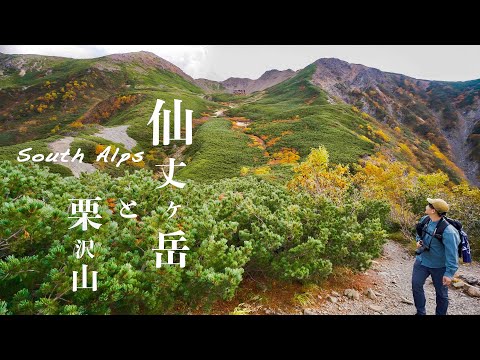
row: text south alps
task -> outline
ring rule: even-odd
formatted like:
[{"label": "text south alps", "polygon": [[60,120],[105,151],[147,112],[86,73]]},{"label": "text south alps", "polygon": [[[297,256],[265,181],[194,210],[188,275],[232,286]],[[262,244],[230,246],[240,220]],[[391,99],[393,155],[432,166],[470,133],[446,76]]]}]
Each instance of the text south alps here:
[{"label": "text south alps", "polygon": [[[72,157],[68,148],[65,152],[48,153],[48,155],[38,154],[30,155],[29,153],[33,148],[26,148],[18,152],[17,161],[22,162],[30,161],[37,162],[73,162],[77,161],[83,164],[84,154],[79,147]],[[111,146],[107,146],[97,157],[96,162],[104,161],[105,162],[113,162],[118,158],[116,167],[118,167],[124,162],[130,160],[134,162],[142,162],[144,152],[139,152],[134,154],[128,153],[123,153],[119,155],[119,149],[117,148],[110,158]]]}]

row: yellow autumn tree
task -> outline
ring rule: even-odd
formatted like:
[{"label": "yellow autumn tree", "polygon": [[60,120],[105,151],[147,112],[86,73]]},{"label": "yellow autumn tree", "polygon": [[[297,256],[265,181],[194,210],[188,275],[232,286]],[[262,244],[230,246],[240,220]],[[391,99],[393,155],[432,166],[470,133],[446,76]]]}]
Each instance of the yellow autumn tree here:
[{"label": "yellow autumn tree", "polygon": [[414,170],[406,164],[394,160],[388,159],[383,153],[379,153],[364,162],[363,166],[358,167],[357,171],[353,179],[355,184],[360,187],[369,198],[383,199],[387,199],[393,202],[398,201],[404,197],[405,192],[411,189],[413,185]]},{"label": "yellow autumn tree", "polygon": [[300,158],[300,157],[297,150],[292,148],[282,148],[280,152],[275,152],[272,154],[272,158],[269,162],[269,164],[295,164]]},{"label": "yellow autumn tree", "polygon": [[257,168],[253,171],[255,175],[265,175],[270,174],[271,170],[272,169],[268,166],[263,166],[258,168]]},{"label": "yellow autumn tree", "polygon": [[416,158],[411,149],[409,146],[403,143],[400,143],[399,146],[400,152],[408,157],[409,160],[415,160]]},{"label": "yellow autumn tree", "polygon": [[438,147],[434,144],[432,144],[429,148],[437,158],[441,160],[450,168],[454,171],[455,171],[457,175],[461,178],[464,178],[465,176],[464,172],[452,161],[440,151]]},{"label": "yellow autumn tree", "polygon": [[451,189],[452,196],[449,202],[451,209],[449,216],[453,217],[462,222],[465,230],[468,234],[470,239],[470,243],[473,254],[477,259],[480,254],[480,188],[469,185],[465,180],[458,185],[453,186]]},{"label": "yellow autumn tree", "polygon": [[75,128],[80,128],[84,126],[82,122],[78,120],[74,121],[73,123],[69,124],[70,127]]},{"label": "yellow autumn tree", "polygon": [[343,202],[344,196],[351,183],[351,178],[349,174],[349,167],[340,164],[333,167],[329,165],[329,155],[327,150],[323,145],[316,149],[313,149],[305,161],[294,168],[296,174],[288,184],[289,189],[301,189],[305,190],[314,196],[320,196],[328,198],[338,205]]},{"label": "yellow autumn tree", "polygon": [[390,140],[390,139],[383,131],[379,129],[380,130],[377,130],[373,133],[375,134],[377,138],[379,138],[385,142],[389,142]]},{"label": "yellow autumn tree", "polygon": [[448,175],[439,170],[438,172],[427,174],[418,174],[414,180],[413,189],[409,192],[408,196],[412,204],[415,204],[413,209],[415,213],[420,214],[424,212],[427,197],[434,198],[441,198],[449,202],[453,199],[449,187],[450,182]]},{"label": "yellow autumn tree", "polygon": [[103,152],[106,148],[106,146],[99,144],[97,144],[95,148],[95,152],[97,155]]},{"label": "yellow autumn tree", "polygon": [[249,167],[245,167],[245,166],[241,168],[240,171],[240,175],[243,176],[249,175],[248,174],[250,171]]},{"label": "yellow autumn tree", "polygon": [[379,153],[364,162],[363,166],[358,166],[356,174],[353,177],[354,184],[361,190],[361,194],[366,198],[383,200],[387,200],[391,204],[390,220],[395,223],[399,224],[402,234],[408,238],[411,232],[411,226],[415,219],[411,204],[407,200],[407,193],[412,191],[414,184],[415,171],[411,166],[395,160],[387,158],[385,154]]}]

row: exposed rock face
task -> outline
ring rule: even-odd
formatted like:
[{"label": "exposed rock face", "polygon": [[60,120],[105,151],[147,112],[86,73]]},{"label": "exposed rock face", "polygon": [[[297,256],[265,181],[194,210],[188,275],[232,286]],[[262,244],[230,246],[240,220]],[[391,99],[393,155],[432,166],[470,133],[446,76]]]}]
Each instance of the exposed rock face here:
[{"label": "exposed rock face", "polygon": [[226,92],[226,88],[221,84],[223,83],[215,81],[202,78],[198,78],[200,79],[195,79],[196,84],[206,92],[209,93],[222,92]]},{"label": "exposed rock face", "polygon": [[256,91],[261,91],[286,80],[294,76],[296,72],[290,69],[282,71],[274,69],[266,72],[258,79],[254,80],[247,78],[238,78],[232,77],[226,80],[219,82],[215,82],[204,79],[197,79],[196,81],[198,85],[204,89],[210,90],[215,87],[227,92],[232,93],[236,90],[245,90],[245,94],[250,94]]},{"label": "exposed rock face", "polygon": [[23,76],[27,73],[33,71],[43,71],[48,72],[50,67],[54,64],[65,60],[66,58],[37,55],[11,55],[0,53],[0,76],[6,76],[16,74]]},{"label": "exposed rock face", "polygon": [[332,95],[389,124],[393,127],[400,123],[408,125],[418,134],[434,143],[458,165],[473,184],[480,185],[479,176],[480,156],[478,152],[480,145],[479,135],[480,131],[480,80],[464,82],[450,82],[421,80],[398,74],[385,72],[362,65],[352,64],[334,58],[318,59],[313,65],[316,67],[311,81]]}]

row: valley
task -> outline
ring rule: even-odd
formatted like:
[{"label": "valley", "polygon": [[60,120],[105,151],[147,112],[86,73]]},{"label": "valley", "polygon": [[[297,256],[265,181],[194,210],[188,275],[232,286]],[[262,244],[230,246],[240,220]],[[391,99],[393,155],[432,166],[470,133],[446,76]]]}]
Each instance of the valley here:
[{"label": "valley", "polygon": [[[177,66],[147,51],[85,59],[0,54],[0,291],[0,314],[312,314],[412,314],[409,285],[415,224],[425,210],[426,196],[445,199],[451,206],[450,216],[461,221],[470,238],[474,265],[462,264],[452,294],[451,314],[478,314],[480,241],[480,173],[480,80],[453,82],[421,80],[331,58],[322,58],[299,70],[269,70],[257,79],[232,78],[222,81],[193,78]],[[191,146],[179,139],[153,146],[153,127],[149,122],[158,100],[164,101],[162,108],[174,112],[174,99],[182,101],[181,108],[193,110]],[[98,291],[72,292],[72,271],[78,271],[83,261],[71,253],[80,238],[95,240],[95,256],[87,259],[89,268],[98,271]],[[156,266],[154,251],[161,233],[172,233],[181,229],[188,248],[185,267]],[[83,230],[71,228],[71,199],[98,198],[99,228]],[[168,165],[170,157],[187,165],[175,169],[175,179],[185,184],[184,189],[166,184],[161,165]],[[135,218],[122,217],[122,204],[135,201]],[[177,215],[168,217],[173,204],[179,205]],[[427,283],[427,297],[433,297],[432,287]]]},{"label": "valley", "polygon": [[[268,71],[257,80],[231,78],[220,84],[204,79],[195,80],[173,65],[149,52],[112,55],[97,59],[79,60],[35,56],[0,55],[0,100],[0,159],[11,159],[17,144],[38,140],[44,150],[60,136],[89,141],[89,148],[118,144],[128,151],[144,151],[152,161],[155,156],[166,157],[175,152],[177,145],[160,148],[151,146],[151,131],[146,125],[157,99],[161,98],[171,106],[175,97],[183,99],[183,105],[194,110],[194,131],[205,141],[221,142],[221,139],[209,140],[207,135],[216,127],[206,124],[216,118],[232,119],[228,139],[245,145],[243,133],[250,137],[250,158],[236,156],[237,163],[228,160],[221,154],[229,145],[209,147],[213,162],[222,162],[222,167],[215,166],[215,178],[237,176],[241,168],[247,167],[252,171],[269,172],[263,177],[280,178],[293,164],[283,163],[278,166],[278,158],[282,152],[298,153],[300,161],[316,146],[323,144],[329,149],[334,163],[351,163],[379,151],[384,151],[399,160],[411,163],[415,170],[429,172],[442,169],[455,183],[464,178],[478,185],[478,167],[475,130],[479,117],[479,83],[475,81],[463,83],[434,82],[415,79],[333,59],[322,59],[298,71]],[[195,143],[185,154],[193,163],[190,168],[198,169],[196,163],[204,157],[193,152],[208,145]],[[232,95],[233,89],[246,89],[245,95]],[[441,101],[451,104],[442,109]],[[183,169],[184,176],[194,172]],[[263,148],[255,138],[265,142]]]}]

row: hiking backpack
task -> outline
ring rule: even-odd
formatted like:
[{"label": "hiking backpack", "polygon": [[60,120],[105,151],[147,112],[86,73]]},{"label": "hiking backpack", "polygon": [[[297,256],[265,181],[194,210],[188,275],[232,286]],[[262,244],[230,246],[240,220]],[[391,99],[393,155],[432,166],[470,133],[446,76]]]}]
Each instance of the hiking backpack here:
[{"label": "hiking backpack", "polygon": [[[462,228],[462,224],[457,220],[452,219],[442,215],[442,218],[437,225],[432,236],[439,240],[443,245],[443,233],[445,229],[449,224],[453,226],[458,231],[460,238],[460,242],[457,249],[459,258],[462,258],[464,263],[471,263],[471,258],[470,247],[468,239],[468,235],[464,232]],[[417,224],[416,230],[419,236],[422,240],[430,221],[430,217],[426,216],[423,220]]]}]

